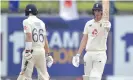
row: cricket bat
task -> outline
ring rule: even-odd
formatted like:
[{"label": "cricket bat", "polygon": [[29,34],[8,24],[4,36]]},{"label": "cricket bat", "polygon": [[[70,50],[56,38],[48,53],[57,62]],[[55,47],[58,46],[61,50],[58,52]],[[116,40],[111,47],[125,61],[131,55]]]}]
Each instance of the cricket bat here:
[{"label": "cricket bat", "polygon": [[108,20],[109,22],[109,0],[102,0],[103,12],[103,17],[102,15],[103,23],[103,27],[105,27],[105,29],[109,32],[110,29],[108,28],[109,24]]},{"label": "cricket bat", "polygon": [[109,0],[102,0],[103,12],[103,19],[106,21],[110,20],[109,19]]}]

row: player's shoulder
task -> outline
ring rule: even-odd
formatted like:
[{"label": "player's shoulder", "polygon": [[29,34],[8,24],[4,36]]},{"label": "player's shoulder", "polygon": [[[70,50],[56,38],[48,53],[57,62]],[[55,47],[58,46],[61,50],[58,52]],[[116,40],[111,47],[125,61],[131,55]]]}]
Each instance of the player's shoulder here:
[{"label": "player's shoulder", "polygon": [[88,26],[91,27],[94,21],[94,19],[92,19],[86,22],[87,27]]},{"label": "player's shoulder", "polygon": [[38,20],[41,24],[45,25],[45,24],[39,17]]},{"label": "player's shoulder", "polygon": [[94,21],[94,19],[92,19],[88,21],[87,20],[87,24],[92,24]]},{"label": "player's shoulder", "polygon": [[29,19],[24,19],[23,22],[27,22],[28,20]]},{"label": "player's shoulder", "polygon": [[29,22],[29,20],[28,19],[24,19],[23,22],[23,24],[28,24]]},{"label": "player's shoulder", "polygon": [[28,24],[32,21],[28,18],[27,18],[23,20],[23,24]]}]

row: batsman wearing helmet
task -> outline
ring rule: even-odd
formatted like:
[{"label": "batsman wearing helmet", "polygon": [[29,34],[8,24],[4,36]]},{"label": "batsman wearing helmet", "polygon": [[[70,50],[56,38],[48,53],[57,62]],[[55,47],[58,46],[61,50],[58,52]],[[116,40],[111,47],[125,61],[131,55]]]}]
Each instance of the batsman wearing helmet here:
[{"label": "batsman wearing helmet", "polygon": [[102,9],[103,11],[102,4],[100,3],[95,3],[92,9],[92,12],[94,16],[94,19],[91,20],[87,22],[84,28],[83,35],[83,37],[81,41],[79,49],[76,55],[74,57],[73,55],[72,64],[76,67],[80,66],[79,65],[80,60],[80,56],[84,48],[85,48],[86,52],[86,55],[85,53],[83,60],[84,58],[84,71],[83,80],[101,80],[104,69],[104,67],[106,63],[107,58],[106,53],[107,48],[106,44],[109,31],[111,27],[111,23],[108,21],[106,21],[106,27],[104,24],[103,17],[102,19],[103,14]]},{"label": "batsman wearing helmet", "polygon": [[[38,80],[49,80],[49,75],[47,71],[47,67],[51,67],[53,63],[53,59],[52,56],[49,55],[49,50],[48,43],[46,35],[45,23],[43,23],[43,21],[38,18],[37,17],[38,12],[36,6],[32,4],[28,4],[25,9],[25,15],[29,17],[28,18],[24,20],[23,21],[23,25],[25,37],[25,48],[23,52],[23,56],[22,61],[21,71],[17,79],[18,80],[32,80],[32,76],[33,68],[35,67],[37,69],[38,75]],[[47,56],[44,55],[47,54]],[[46,65],[47,62],[47,66]]]}]

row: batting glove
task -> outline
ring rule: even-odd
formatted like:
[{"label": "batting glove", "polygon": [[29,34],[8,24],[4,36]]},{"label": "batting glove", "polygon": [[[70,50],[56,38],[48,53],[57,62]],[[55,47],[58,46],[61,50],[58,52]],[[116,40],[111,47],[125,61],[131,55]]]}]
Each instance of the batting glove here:
[{"label": "batting glove", "polygon": [[75,54],[77,55],[73,56],[72,60],[72,64],[76,67],[79,67],[80,58],[80,54]]},{"label": "batting glove", "polygon": [[24,58],[27,60],[29,60],[33,57],[32,56],[31,52],[26,52],[24,54]]},{"label": "batting glove", "polygon": [[50,68],[52,65],[54,61],[53,60],[52,56],[48,54],[47,56],[46,54],[46,62],[48,67]]}]

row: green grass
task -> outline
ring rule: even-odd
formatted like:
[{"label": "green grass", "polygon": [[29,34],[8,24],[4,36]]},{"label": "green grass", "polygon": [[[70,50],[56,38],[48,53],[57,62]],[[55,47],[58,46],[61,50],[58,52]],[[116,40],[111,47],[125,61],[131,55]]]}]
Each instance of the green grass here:
[{"label": "green grass", "polygon": [[118,10],[123,11],[131,11],[129,10],[133,11],[133,1],[131,2],[124,2],[126,3],[122,2],[116,2],[115,4]]},{"label": "green grass", "polygon": [[31,3],[36,5],[38,9],[49,9],[47,8],[57,9],[58,5],[58,2],[56,1],[51,2],[47,1],[35,1],[31,2],[27,1],[21,1],[20,4],[20,9],[24,9],[27,4]]},{"label": "green grass", "polygon": [[1,8],[3,9],[7,9],[8,7],[8,1],[1,1]]},{"label": "green grass", "polygon": [[87,1],[88,2],[82,1],[84,2],[79,1],[78,3],[77,1],[77,6],[79,10],[84,10],[82,11],[87,10],[91,10],[93,6],[94,2],[90,1],[89,2]]},{"label": "green grass", "polygon": [[[27,4],[32,3],[36,5],[38,9],[53,9],[58,10],[59,8],[59,2],[57,1],[20,1],[20,6],[19,7],[20,9],[24,9]],[[132,10],[133,12],[133,1],[131,2],[115,2],[115,4],[118,10],[123,11],[131,11]],[[78,10],[83,11],[87,10],[91,10],[94,3],[93,1],[78,1],[77,4]],[[1,8],[4,9],[8,9],[8,1],[1,1]]]}]

